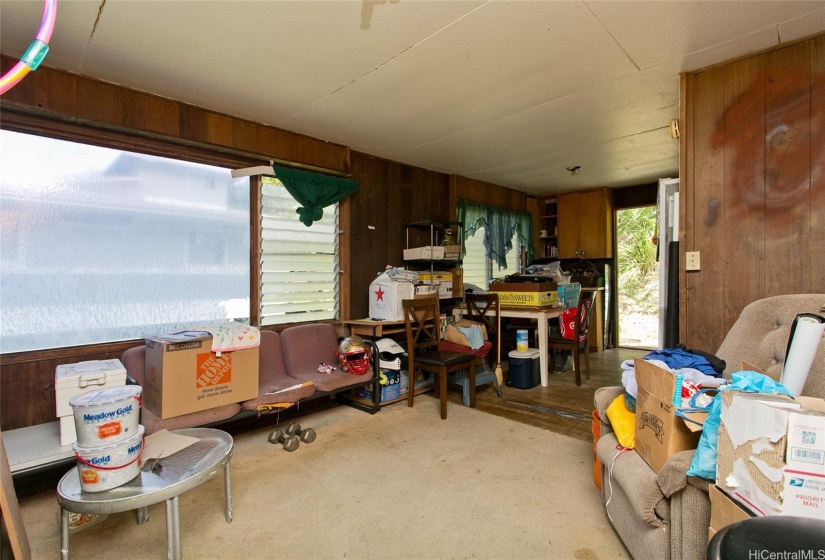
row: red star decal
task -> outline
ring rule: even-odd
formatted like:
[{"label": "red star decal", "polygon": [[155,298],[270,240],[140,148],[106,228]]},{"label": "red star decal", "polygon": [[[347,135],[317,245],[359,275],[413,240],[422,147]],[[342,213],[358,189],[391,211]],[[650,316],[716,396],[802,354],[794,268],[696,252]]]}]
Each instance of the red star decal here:
[{"label": "red star decal", "polygon": [[383,296],[385,292],[383,292],[380,286],[379,286],[377,291],[375,292],[377,297],[377,301],[383,301]]}]

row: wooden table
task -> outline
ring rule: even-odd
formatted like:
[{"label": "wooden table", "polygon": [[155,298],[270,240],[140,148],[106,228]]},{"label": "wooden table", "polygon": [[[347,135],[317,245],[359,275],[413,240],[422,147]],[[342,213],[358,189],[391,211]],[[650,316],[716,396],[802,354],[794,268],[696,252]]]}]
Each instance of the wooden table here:
[{"label": "wooden table", "polygon": [[[551,362],[548,355],[548,321],[560,316],[562,308],[527,309],[523,308],[515,309],[501,308],[501,317],[522,318],[536,319],[538,325],[539,353],[539,362],[541,381],[541,385],[544,387],[548,386],[549,369]],[[461,317],[462,313],[467,315],[467,310],[462,308],[453,308],[453,315],[458,321]]]},{"label": "wooden table", "polygon": [[383,337],[387,335],[405,333],[406,329],[404,320],[396,321],[390,321],[374,320],[367,318],[362,319],[347,320],[343,323],[349,326],[351,335],[366,336],[375,339]]}]

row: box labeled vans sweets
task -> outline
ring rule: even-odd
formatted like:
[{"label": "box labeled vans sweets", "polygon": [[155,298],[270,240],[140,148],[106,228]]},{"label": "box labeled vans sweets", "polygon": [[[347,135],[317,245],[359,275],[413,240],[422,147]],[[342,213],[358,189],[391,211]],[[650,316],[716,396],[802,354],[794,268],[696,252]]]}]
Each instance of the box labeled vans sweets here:
[{"label": "box labeled vans sweets", "polygon": [[207,333],[195,331],[146,337],[144,405],[163,420],[228,404],[241,402],[258,396],[259,346],[215,354],[212,350],[212,336]]},{"label": "box labeled vans sweets", "polygon": [[534,282],[492,282],[489,287],[489,291],[497,293],[502,307],[531,308],[537,309],[553,306],[559,302],[556,283],[552,281],[538,283]]},{"label": "box labeled vans sweets", "polygon": [[793,400],[784,396],[734,392],[723,394],[718,443],[717,485],[757,515],[789,515],[825,519],[825,400],[802,397]]},{"label": "box labeled vans sweets", "polygon": [[670,457],[677,452],[696,448],[701,432],[693,430],[686,425],[685,421],[676,414],[677,407],[673,405],[673,398],[676,387],[676,376],[670,372],[644,360],[635,358],[635,375],[638,387],[637,392],[635,439],[635,449],[654,471],[658,473]]}]

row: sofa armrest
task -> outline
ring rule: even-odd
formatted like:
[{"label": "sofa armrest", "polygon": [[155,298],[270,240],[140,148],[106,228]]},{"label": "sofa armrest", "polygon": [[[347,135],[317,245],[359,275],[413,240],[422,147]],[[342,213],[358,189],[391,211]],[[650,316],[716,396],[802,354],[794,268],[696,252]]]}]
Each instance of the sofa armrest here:
[{"label": "sofa armrest", "polygon": [[615,398],[625,392],[623,386],[612,386],[610,387],[604,387],[597,389],[594,395],[594,404],[602,423],[609,425],[610,423],[608,418],[606,415],[606,410]]},{"label": "sofa armrest", "polygon": [[671,456],[657,475],[657,480],[662,493],[669,498],[674,494],[684,489],[688,482],[687,472],[694,457],[695,449],[678,452]]}]

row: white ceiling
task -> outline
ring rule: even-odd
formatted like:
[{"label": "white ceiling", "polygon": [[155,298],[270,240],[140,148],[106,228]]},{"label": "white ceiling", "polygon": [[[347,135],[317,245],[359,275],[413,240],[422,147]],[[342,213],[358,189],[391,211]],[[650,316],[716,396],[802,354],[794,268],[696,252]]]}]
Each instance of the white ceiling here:
[{"label": "white ceiling", "polygon": [[[669,122],[678,116],[678,74],[825,31],[825,1],[631,1],[391,0],[205,1],[59,0],[52,46],[43,64],[345,145],[362,152],[429,169],[466,176],[537,195],[603,185],[618,187],[650,182],[678,174],[678,143],[671,138]],[[37,33],[43,2],[2,0],[0,4],[0,51],[19,58]],[[573,177],[565,168],[580,165],[581,172]]]}]

